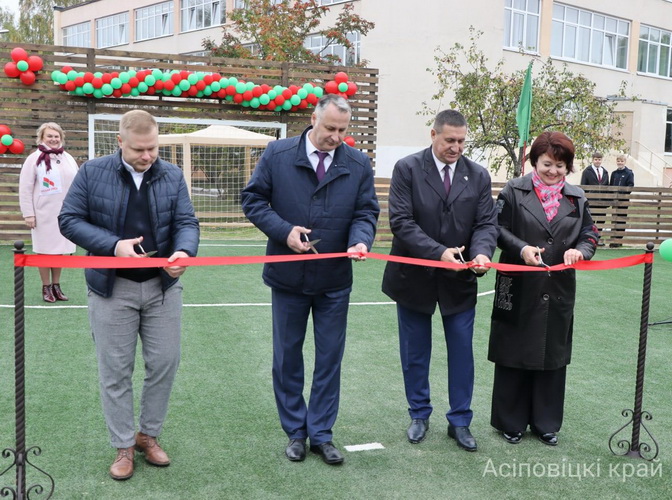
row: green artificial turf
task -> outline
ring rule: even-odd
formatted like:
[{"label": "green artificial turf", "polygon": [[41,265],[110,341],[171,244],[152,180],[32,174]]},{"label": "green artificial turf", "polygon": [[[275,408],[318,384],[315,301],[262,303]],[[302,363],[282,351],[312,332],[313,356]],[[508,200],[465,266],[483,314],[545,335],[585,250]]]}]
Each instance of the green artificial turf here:
[{"label": "green artificial turf", "polygon": [[[445,346],[436,316],[431,383],[434,408],[427,440],[415,446],[406,442],[405,431],[409,422],[399,360],[395,307],[379,289],[385,262],[370,260],[355,265],[355,279],[343,367],[340,412],[333,436],[338,446],[380,442],[384,449],[346,453],[345,465],[330,468],[312,453],[304,463],[289,463],[283,455],[286,438],[280,427],[272,393],[270,291],[261,281],[261,265],[190,268],[184,276],[183,353],[161,442],[173,461],[169,468],[150,467],[138,456],[134,478],[120,483],[108,478],[108,468],[114,458],[100,408],[95,356],[86,313],[86,290],[82,269],[65,269],[61,282],[71,301],[50,306],[42,302],[37,269],[25,267],[27,446],[40,446],[42,454],[28,459],[55,478],[54,499],[257,499],[276,498],[381,499],[670,498],[672,470],[672,401],[670,397],[672,324],[649,327],[643,405],[654,417],[645,423],[658,441],[659,458],[654,462],[613,455],[608,446],[610,435],[627,422],[620,411],[633,407],[644,266],[605,271],[578,272],[573,362],[568,369],[565,419],[557,448],[545,446],[527,433],[520,445],[508,444],[488,425],[493,367],[486,357],[492,294],[479,298],[474,341],[476,372],[472,430],[480,446],[477,453],[462,452],[446,435],[447,387]],[[0,444],[0,449],[14,448],[14,336],[12,248],[0,246]],[[649,321],[671,319],[672,264],[655,257]],[[263,242],[203,241],[200,256],[264,254]],[[596,259],[604,260],[634,254],[640,250],[599,250]],[[309,333],[305,347],[307,388],[310,384],[313,343]],[[480,292],[492,291],[493,271],[480,280]],[[139,355],[135,376],[136,398],[140,391],[143,369]],[[0,476],[0,486],[14,486],[14,469]],[[48,484],[29,466],[28,483]],[[12,460],[0,457],[0,473]],[[621,437],[631,439],[631,425]]]}]

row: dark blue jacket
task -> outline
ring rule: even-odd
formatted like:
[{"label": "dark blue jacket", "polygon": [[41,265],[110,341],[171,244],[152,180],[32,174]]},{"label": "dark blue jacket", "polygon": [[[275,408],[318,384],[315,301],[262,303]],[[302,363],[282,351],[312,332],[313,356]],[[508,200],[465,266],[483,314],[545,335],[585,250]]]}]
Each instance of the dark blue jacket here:
[{"label": "dark blue jacket", "polygon": [[[267,255],[283,255],[295,253],[285,244],[293,226],[302,226],[312,230],[310,240],[320,239],[315,248],[321,253],[345,252],[350,246],[363,242],[369,250],[373,244],[379,208],[375,193],[373,172],[368,156],[344,143],[336,149],[334,159],[320,184],[306,154],[305,142],[310,127],[300,136],[269,143],[241,197],[243,210],[250,221],[268,236]],[[298,262],[265,264],[263,274],[264,281],[269,287],[297,293],[316,294],[347,289],[352,286],[352,270],[350,258],[339,258]]]},{"label": "dark blue jacket", "polygon": [[[86,250],[88,255],[113,256],[116,244],[121,239],[131,185],[122,177],[123,166],[120,151],[114,154],[87,161],[80,168],[65,198],[59,217],[60,230],[64,236]],[[168,257],[176,251],[181,250],[194,257],[197,253],[200,233],[198,221],[188,194],[187,186],[180,168],[158,158],[152,166],[153,174],[148,186],[151,228],[159,257]],[[104,297],[111,296],[115,278],[115,269],[86,269],[85,274],[89,290]],[[164,291],[177,282],[161,269],[162,287]]]},{"label": "dark blue jacket", "polygon": [[610,181],[610,186],[625,186],[634,187],[634,172],[626,166],[622,170],[617,169],[612,171]]}]

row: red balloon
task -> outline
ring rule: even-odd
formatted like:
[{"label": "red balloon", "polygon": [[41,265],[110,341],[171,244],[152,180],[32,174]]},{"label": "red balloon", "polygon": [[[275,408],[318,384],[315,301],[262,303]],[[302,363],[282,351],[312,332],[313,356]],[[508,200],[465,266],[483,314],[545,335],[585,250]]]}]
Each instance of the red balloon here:
[{"label": "red balloon", "polygon": [[293,94],[291,90],[289,88],[282,90],[282,93],[281,93],[285,100],[287,100],[291,98]]},{"label": "red balloon", "polygon": [[76,87],[81,87],[86,83],[84,79],[84,77],[79,76],[75,78],[74,83]]},{"label": "red balloon", "polygon": [[95,89],[98,89],[102,87],[103,83],[103,82],[102,78],[94,78],[91,83]]},{"label": "red balloon", "polygon": [[226,88],[226,94],[232,96],[233,96],[236,94],[236,90],[234,85],[228,85]]},{"label": "red balloon", "polygon": [[106,73],[102,75],[101,79],[103,83],[104,84],[108,84],[110,83],[112,79],[112,75],[110,73]]},{"label": "red balloon", "polygon": [[199,80],[193,88],[194,88],[198,91],[202,91],[204,90],[206,86],[206,82],[204,78],[203,80]]},{"label": "red balloon", "polygon": [[349,78],[346,72],[339,72],[335,74],[334,80],[337,84],[347,82]]},{"label": "red balloon", "polygon": [[350,96],[354,95],[357,91],[358,89],[357,85],[353,82],[348,82],[347,85],[348,85],[348,89],[346,92],[347,95]]},{"label": "red balloon", "polygon": [[74,81],[69,81],[64,84],[65,90],[72,92],[75,91],[76,87],[76,85]]},{"label": "red balloon", "polygon": [[140,83],[138,78],[136,77],[131,77],[128,82],[129,85],[133,88],[137,87],[139,83]]},{"label": "red balloon", "polygon": [[7,150],[8,149],[7,146],[0,144],[0,154],[4,154]]},{"label": "red balloon", "polygon": [[13,62],[7,62],[4,67],[4,71],[7,76],[11,78],[15,78],[19,77],[20,73],[21,73],[16,66],[17,65]]},{"label": "red balloon", "polygon": [[17,47],[11,51],[11,57],[14,62],[17,62],[23,60],[27,60],[28,56],[28,54],[23,48]]},{"label": "red balloon", "polygon": [[318,98],[315,94],[308,94],[306,98],[309,104],[314,105],[316,105],[319,99]]},{"label": "red balloon", "polygon": [[30,70],[25,70],[27,71],[21,73],[20,78],[21,82],[25,85],[29,86],[35,83],[36,77],[35,73],[34,72]]},{"label": "red balloon", "polygon": [[[198,94],[199,90],[197,87],[198,86],[191,86],[186,92],[189,96],[194,97]],[[197,82],[200,83],[202,83],[202,81]]]},{"label": "red balloon", "polygon": [[213,75],[207,74],[209,75],[204,75],[203,79],[199,81],[203,81],[205,85],[209,85],[214,81],[213,79]]},{"label": "red balloon", "polygon": [[23,142],[19,139],[15,138],[8,148],[11,153],[16,154],[20,154],[24,152],[25,146]]},{"label": "red balloon", "polygon": [[175,84],[179,84],[179,83],[183,78],[180,73],[173,73],[170,77],[170,81],[171,81]]},{"label": "red balloon", "polygon": [[242,95],[243,95],[243,100],[246,101],[251,101],[254,96],[252,91],[248,90],[249,91],[245,91]]},{"label": "red balloon", "polygon": [[94,77],[93,73],[91,72],[86,72],[83,77],[85,82],[86,83],[90,83],[93,81]]},{"label": "red balloon", "polygon": [[344,138],[344,142],[348,145],[352,147],[356,146],[355,145],[355,141],[353,137],[351,136],[347,136]]},{"label": "red balloon", "polygon": [[226,97],[227,93],[226,94],[226,89],[222,88],[217,93],[217,97],[221,99],[223,99]]},{"label": "red balloon", "polygon": [[325,92],[328,94],[334,94],[338,93],[338,83],[334,81],[330,81],[325,84]]},{"label": "red balloon", "polygon": [[267,109],[272,110],[274,110],[276,107],[277,106],[275,101],[272,100],[268,103],[267,108]]},{"label": "red balloon", "polygon": [[28,59],[29,69],[34,72],[40,71],[43,67],[43,60],[38,56],[33,55],[33,56],[28,57]]},{"label": "red balloon", "polygon": [[261,86],[255,86],[252,90],[252,92],[253,96],[258,98],[259,97],[264,93]]},{"label": "red balloon", "polygon": [[65,66],[60,70],[64,73],[67,74],[68,72],[73,70],[73,68],[69,66]]},{"label": "red balloon", "polygon": [[2,137],[4,135],[11,135],[11,131],[9,126],[5,125],[0,125],[0,137]]},{"label": "red balloon", "polygon": [[122,95],[130,94],[132,89],[130,85],[127,83],[123,83],[120,89],[122,93]]},{"label": "red balloon", "polygon": [[243,101],[243,95],[238,93],[233,96],[233,101],[238,104],[242,103]]},{"label": "red balloon", "polygon": [[175,83],[172,79],[172,76],[171,79],[164,82],[163,83],[163,88],[168,91],[171,92],[175,87]]},{"label": "red balloon", "polygon": [[156,81],[153,87],[149,87],[152,88],[154,88],[157,92],[160,91],[161,91],[165,88],[165,84],[163,80],[156,80]]},{"label": "red balloon", "polygon": [[114,89],[112,95],[113,96],[117,98],[123,97],[122,96],[122,94],[121,89]]}]

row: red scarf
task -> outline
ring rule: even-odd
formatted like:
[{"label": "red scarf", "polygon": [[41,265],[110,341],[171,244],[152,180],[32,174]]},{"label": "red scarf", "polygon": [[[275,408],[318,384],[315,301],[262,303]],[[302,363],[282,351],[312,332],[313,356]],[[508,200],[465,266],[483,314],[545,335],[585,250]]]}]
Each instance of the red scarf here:
[{"label": "red scarf", "polygon": [[565,180],[564,178],[556,184],[551,185],[547,185],[541,180],[535,168],[532,175],[532,181],[536,191],[544,209],[548,223],[551,222],[558,212],[559,202],[562,197],[561,192],[565,185]]},{"label": "red scarf", "polygon": [[44,162],[48,173],[51,169],[51,161],[50,154],[61,154],[64,152],[64,148],[60,147],[56,149],[48,149],[45,145],[41,144],[37,147],[41,152],[38,158],[36,165],[38,165],[42,162]]}]

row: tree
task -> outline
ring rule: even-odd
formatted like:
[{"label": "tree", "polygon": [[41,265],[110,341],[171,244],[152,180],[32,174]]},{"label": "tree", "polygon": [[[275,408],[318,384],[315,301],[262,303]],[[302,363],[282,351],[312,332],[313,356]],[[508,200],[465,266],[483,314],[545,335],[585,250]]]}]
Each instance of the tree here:
[{"label": "tree", "polygon": [[[8,30],[3,40],[14,43],[54,44],[53,29],[53,0],[19,0],[19,13],[18,20],[14,19],[12,13],[7,10],[0,8],[0,27]],[[59,0],[59,5],[65,7],[81,3],[81,0]]]},{"label": "tree", "polygon": [[[337,55],[325,54],[325,50],[331,45],[342,45],[348,49],[352,48],[352,43],[347,37],[348,33],[357,32],[364,37],[375,25],[352,13],[353,4],[343,5],[334,26],[319,30],[321,19],[330,11],[329,7],[319,5],[316,0],[285,1],[277,3],[270,0],[249,0],[246,7],[233,10],[230,16],[233,24],[223,26],[222,42],[218,45],[211,39],[204,39],[203,47],[211,52],[213,56],[270,60],[303,63],[343,63]],[[317,54],[303,46],[307,36],[319,34],[325,38],[324,48]]]},{"label": "tree", "polygon": [[[427,69],[438,79],[439,89],[431,98],[440,106],[449,91],[455,93],[448,106],[460,110],[467,120],[470,140],[465,149],[466,154],[482,152],[488,156],[491,170],[497,171],[505,165],[508,178],[521,176],[521,158],[522,148],[518,148],[518,129],[516,123],[516,113],[526,69],[507,75],[502,70],[503,60],[498,61],[492,71],[488,66],[488,60],[475,44],[482,34],[471,27],[471,46],[467,49],[457,42],[447,53],[437,48],[435,57],[436,69]],[[558,64],[549,59],[536,61],[541,67],[533,68],[532,103],[530,134],[532,138],[547,130],[558,130],[569,136],[575,144],[577,161],[590,157],[592,151],[620,150],[626,145],[620,134],[621,118],[615,111],[616,102],[612,99],[601,98],[594,95],[595,84],[582,75],[570,72],[565,64]],[[437,108],[424,102],[420,114],[435,115]],[[617,97],[625,97],[625,81],[618,90]],[[467,69],[463,69],[460,61],[466,61]]]}]

